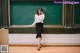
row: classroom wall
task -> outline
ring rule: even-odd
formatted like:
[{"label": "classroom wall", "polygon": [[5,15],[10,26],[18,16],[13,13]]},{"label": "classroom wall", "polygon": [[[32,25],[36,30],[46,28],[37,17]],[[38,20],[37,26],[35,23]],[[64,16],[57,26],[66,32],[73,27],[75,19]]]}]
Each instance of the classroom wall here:
[{"label": "classroom wall", "polygon": [[[79,42],[80,38],[80,34],[44,34],[42,35],[43,37],[42,43],[48,45],[80,45],[80,40]],[[35,38],[36,34],[9,34],[9,44],[26,44],[24,45],[29,44],[37,44],[37,39]]]}]

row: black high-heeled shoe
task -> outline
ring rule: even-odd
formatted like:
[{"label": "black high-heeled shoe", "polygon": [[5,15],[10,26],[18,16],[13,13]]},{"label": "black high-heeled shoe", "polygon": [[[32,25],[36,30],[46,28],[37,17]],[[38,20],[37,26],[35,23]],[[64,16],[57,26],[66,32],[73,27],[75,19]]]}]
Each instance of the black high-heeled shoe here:
[{"label": "black high-heeled shoe", "polygon": [[41,48],[42,48],[42,46],[38,47]]},{"label": "black high-heeled shoe", "polygon": [[38,51],[40,51],[40,48],[38,48]]},{"label": "black high-heeled shoe", "polygon": [[39,52],[42,47],[41,48],[41,45],[38,49]]},{"label": "black high-heeled shoe", "polygon": [[41,48],[41,45],[38,49],[39,52],[42,47]]}]

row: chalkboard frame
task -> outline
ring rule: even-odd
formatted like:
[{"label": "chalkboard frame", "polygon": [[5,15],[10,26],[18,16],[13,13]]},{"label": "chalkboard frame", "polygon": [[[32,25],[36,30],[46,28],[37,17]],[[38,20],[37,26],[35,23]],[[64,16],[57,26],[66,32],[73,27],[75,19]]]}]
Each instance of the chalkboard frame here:
[{"label": "chalkboard frame", "polygon": [[[20,25],[11,25],[11,21],[10,12],[10,2],[12,1],[14,1],[12,0],[8,2],[8,12],[9,20],[8,18],[9,22],[9,27],[13,27],[11,28],[15,27],[13,28],[19,27],[17,28],[21,27],[24,28],[28,26],[29,25],[22,25],[24,26]],[[64,8],[62,4],[62,24],[63,25],[44,25],[44,27],[49,28],[63,28],[64,26],[64,13],[63,12],[64,12],[63,8]],[[15,1],[23,1],[25,0],[14,0]],[[48,2],[49,0],[45,1],[42,2]],[[26,0],[25,1],[29,1],[30,0]],[[50,1],[53,2],[52,0]]]}]

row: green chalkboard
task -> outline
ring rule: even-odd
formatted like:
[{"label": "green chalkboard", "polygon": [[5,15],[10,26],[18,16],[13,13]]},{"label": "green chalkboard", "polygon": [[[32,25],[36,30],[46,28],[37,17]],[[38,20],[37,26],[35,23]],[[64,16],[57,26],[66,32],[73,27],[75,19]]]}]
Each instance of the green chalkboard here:
[{"label": "green chalkboard", "polygon": [[60,4],[61,5],[56,5],[52,2],[21,2],[17,1],[19,2],[11,2],[10,8],[11,6],[10,10],[11,8],[11,25],[29,25],[33,23],[34,21],[34,15],[36,14],[37,10],[39,7],[43,8],[43,9],[45,16],[44,24],[47,25],[62,25],[62,5]]},{"label": "green chalkboard", "polygon": [[80,25],[80,4],[76,4],[78,5],[75,5],[75,20],[74,18],[75,24],[76,24]]}]

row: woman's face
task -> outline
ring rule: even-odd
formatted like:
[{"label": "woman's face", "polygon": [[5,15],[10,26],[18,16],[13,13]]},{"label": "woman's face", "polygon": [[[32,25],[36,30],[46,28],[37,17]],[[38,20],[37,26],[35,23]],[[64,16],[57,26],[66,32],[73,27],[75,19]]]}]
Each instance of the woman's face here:
[{"label": "woman's face", "polygon": [[38,9],[38,13],[41,13],[41,9]]}]

